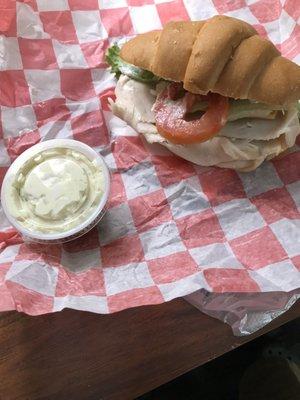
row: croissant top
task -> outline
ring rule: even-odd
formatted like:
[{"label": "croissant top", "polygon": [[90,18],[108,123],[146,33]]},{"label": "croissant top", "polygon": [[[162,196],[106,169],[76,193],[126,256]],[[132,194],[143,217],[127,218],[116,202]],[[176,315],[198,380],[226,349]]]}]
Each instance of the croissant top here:
[{"label": "croissant top", "polygon": [[215,16],[208,20],[195,22],[190,21],[170,22],[160,31],[153,31],[139,35],[124,44],[121,50],[121,56],[124,61],[152,72],[156,75],[165,79],[175,81],[182,81],[185,89],[195,94],[205,94],[209,91],[237,99],[249,99],[273,105],[285,105],[300,99],[300,66],[281,56],[280,53],[270,41],[259,36],[256,30],[246,22],[226,16]]}]

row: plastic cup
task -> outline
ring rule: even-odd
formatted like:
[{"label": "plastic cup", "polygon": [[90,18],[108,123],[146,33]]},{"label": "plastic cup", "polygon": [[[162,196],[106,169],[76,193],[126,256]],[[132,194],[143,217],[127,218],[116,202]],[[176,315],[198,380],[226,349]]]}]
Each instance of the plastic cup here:
[{"label": "plastic cup", "polygon": [[[105,212],[105,206],[109,195],[110,187],[110,174],[107,166],[102,156],[101,156],[89,146],[79,141],[68,139],[53,139],[34,145],[19,156],[11,165],[4,178],[1,191],[1,201],[4,213],[9,221],[21,234],[25,241],[53,244],[57,243],[61,243],[73,240],[83,235],[92,229],[101,219]],[[98,203],[93,211],[87,218],[87,219],[71,229],[61,232],[47,233],[31,230],[22,225],[9,211],[6,201],[5,193],[13,182],[18,171],[26,161],[47,149],[66,148],[74,150],[81,153],[89,159],[97,164],[103,175],[103,193]]]}]

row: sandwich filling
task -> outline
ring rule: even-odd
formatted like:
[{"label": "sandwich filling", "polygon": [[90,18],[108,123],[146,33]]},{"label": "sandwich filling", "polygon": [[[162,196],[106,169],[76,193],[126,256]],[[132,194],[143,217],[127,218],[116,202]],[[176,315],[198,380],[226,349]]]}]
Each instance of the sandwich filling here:
[{"label": "sandwich filling", "polygon": [[213,165],[232,168],[243,171],[248,171],[256,168],[266,159],[271,159],[294,145],[300,129],[297,106],[296,102],[286,107],[264,104],[249,100],[237,100],[222,96],[216,93],[209,93],[205,95],[196,95],[184,90],[181,83],[162,80],[151,73],[126,63],[120,59],[117,46],[113,46],[108,53],[108,60],[114,72],[119,77],[116,89],[116,102],[111,104],[112,111],[139,132],[143,134],[148,142],[153,143],[158,142],[179,156],[197,164],[207,166]]}]

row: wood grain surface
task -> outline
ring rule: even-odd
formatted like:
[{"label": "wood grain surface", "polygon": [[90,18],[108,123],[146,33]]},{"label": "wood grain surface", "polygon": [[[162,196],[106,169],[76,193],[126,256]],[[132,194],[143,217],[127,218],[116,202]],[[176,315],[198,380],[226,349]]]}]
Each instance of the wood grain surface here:
[{"label": "wood grain surface", "polygon": [[203,314],[182,299],[156,306],[141,307],[110,315],[100,315],[70,310],[38,317],[31,317],[14,312],[2,313],[0,317],[0,400],[126,400],[132,399],[204,363],[229,351],[263,333],[300,316],[300,303],[255,335],[239,338],[233,336],[229,326]]}]

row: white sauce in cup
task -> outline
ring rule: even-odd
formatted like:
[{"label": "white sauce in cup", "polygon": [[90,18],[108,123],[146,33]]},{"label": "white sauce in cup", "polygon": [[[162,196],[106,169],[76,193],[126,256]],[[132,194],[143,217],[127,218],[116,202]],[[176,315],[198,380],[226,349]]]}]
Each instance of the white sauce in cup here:
[{"label": "white sauce in cup", "polygon": [[92,228],[100,219],[103,214],[103,209],[107,200],[109,191],[109,172],[103,159],[90,147],[80,142],[74,140],[54,139],[36,145],[24,152],[9,168],[3,182],[1,194],[1,200],[4,211],[11,223],[28,239],[43,242],[64,242],[80,236]]}]

